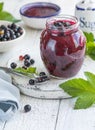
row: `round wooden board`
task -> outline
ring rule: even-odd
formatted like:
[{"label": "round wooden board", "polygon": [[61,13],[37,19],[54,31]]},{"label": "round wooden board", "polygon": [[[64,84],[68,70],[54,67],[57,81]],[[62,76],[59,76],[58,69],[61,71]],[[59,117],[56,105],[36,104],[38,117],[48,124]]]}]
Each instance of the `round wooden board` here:
[{"label": "round wooden board", "polygon": [[[13,84],[14,84],[20,89],[21,93],[22,93],[29,96],[36,98],[47,99],[59,99],[70,98],[70,96],[62,90],[59,86],[59,84],[60,84],[66,81],[66,80],[70,80],[68,79],[64,79],[58,80],[60,79],[54,79],[52,78],[48,81],[47,82],[40,85],[35,85],[37,86],[31,85],[28,84],[29,78],[25,78],[19,77],[13,75],[12,78],[13,76]],[[91,60],[90,58],[86,57],[81,69],[78,74],[74,77],[71,78],[77,78],[82,77],[80,78],[85,78],[84,73],[85,71],[89,71],[93,73],[95,73],[95,61]],[[42,62],[41,61],[39,65],[38,63],[36,64],[40,66],[37,66],[37,67],[39,71],[46,71],[44,67]]]}]

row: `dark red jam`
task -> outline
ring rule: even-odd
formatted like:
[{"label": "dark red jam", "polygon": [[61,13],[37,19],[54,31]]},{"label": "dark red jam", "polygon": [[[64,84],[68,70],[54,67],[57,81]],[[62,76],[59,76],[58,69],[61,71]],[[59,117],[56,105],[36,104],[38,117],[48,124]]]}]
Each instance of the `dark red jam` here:
[{"label": "dark red jam", "polygon": [[24,15],[31,17],[31,16],[34,17],[42,17],[52,15],[55,13],[56,13],[56,9],[52,7],[47,7],[49,6],[45,7],[41,7],[43,6],[39,7],[31,7],[27,8],[24,12]]},{"label": "dark red jam", "polygon": [[[51,75],[57,77],[64,78],[68,78],[73,76],[77,74],[79,71],[81,67],[84,60],[85,50],[85,42],[86,42],[85,38],[83,34],[78,28],[78,22],[76,18],[68,16],[67,18],[62,18],[62,17],[57,19],[57,18],[53,20],[52,19],[48,20],[46,25],[46,29],[44,30],[43,31],[41,35],[40,46],[41,57],[46,68],[50,74]],[[69,17],[71,18],[68,18]]]}]

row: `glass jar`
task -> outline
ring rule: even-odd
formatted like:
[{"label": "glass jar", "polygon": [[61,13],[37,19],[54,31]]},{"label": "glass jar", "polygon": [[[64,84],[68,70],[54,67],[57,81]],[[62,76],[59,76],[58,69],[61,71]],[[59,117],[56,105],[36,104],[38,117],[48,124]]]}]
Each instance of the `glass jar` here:
[{"label": "glass jar", "polygon": [[84,60],[86,40],[82,32],[79,28],[79,24],[77,18],[73,16],[67,16],[63,15],[65,16],[60,16],[48,19],[46,22],[46,27],[42,32],[40,42],[40,51],[42,60],[44,64],[50,75],[55,77],[62,78],[68,78],[73,76],[77,74],[81,67]]}]

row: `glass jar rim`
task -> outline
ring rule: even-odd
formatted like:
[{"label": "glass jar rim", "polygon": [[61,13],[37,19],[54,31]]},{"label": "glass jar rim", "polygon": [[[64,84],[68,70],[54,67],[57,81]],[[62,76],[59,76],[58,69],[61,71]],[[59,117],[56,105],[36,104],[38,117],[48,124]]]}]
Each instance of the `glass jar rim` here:
[{"label": "glass jar rim", "polygon": [[[50,18],[49,17],[46,21],[46,28],[50,30],[55,31],[65,32],[70,31],[78,27],[79,25],[79,21],[77,17],[72,15],[58,15],[58,16]],[[74,22],[72,25],[65,27],[66,26],[57,27],[53,28],[52,26],[53,24],[52,23],[59,21],[61,20],[68,20]]]}]

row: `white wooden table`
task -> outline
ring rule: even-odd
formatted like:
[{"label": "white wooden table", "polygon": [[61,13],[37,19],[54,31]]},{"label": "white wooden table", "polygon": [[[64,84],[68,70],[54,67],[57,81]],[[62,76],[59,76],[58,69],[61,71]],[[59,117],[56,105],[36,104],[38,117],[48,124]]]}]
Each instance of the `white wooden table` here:
[{"label": "white wooden table", "polygon": [[[74,110],[73,107],[73,99],[57,100],[47,100],[37,99],[23,95],[21,93],[21,109],[23,109],[24,105],[29,104],[33,107],[32,108],[31,111],[27,113],[23,113],[22,111],[18,112],[10,121],[6,122],[0,122],[0,130],[95,130],[95,114],[94,116],[95,111],[95,107],[92,107],[88,109],[84,110]],[[26,31],[26,35],[24,39],[23,39],[21,43],[17,43],[17,45],[10,51],[3,54],[0,54],[0,65],[5,65],[6,63],[11,57],[15,56],[20,53],[27,52],[31,53],[32,47],[38,45],[39,43],[40,34],[41,30],[35,30],[28,28],[22,23],[21,23],[24,27]],[[4,9],[12,13],[16,18],[20,18],[19,12],[19,8],[24,4],[30,2],[34,2],[31,0],[1,0],[4,1]],[[76,0],[49,0],[47,1],[56,3],[61,6],[63,15],[64,14],[74,14],[74,9],[76,2],[79,2]],[[38,53],[39,52],[36,52],[36,56]],[[38,0],[34,0],[35,1],[39,1]],[[44,1],[46,0],[41,0]]]}]

